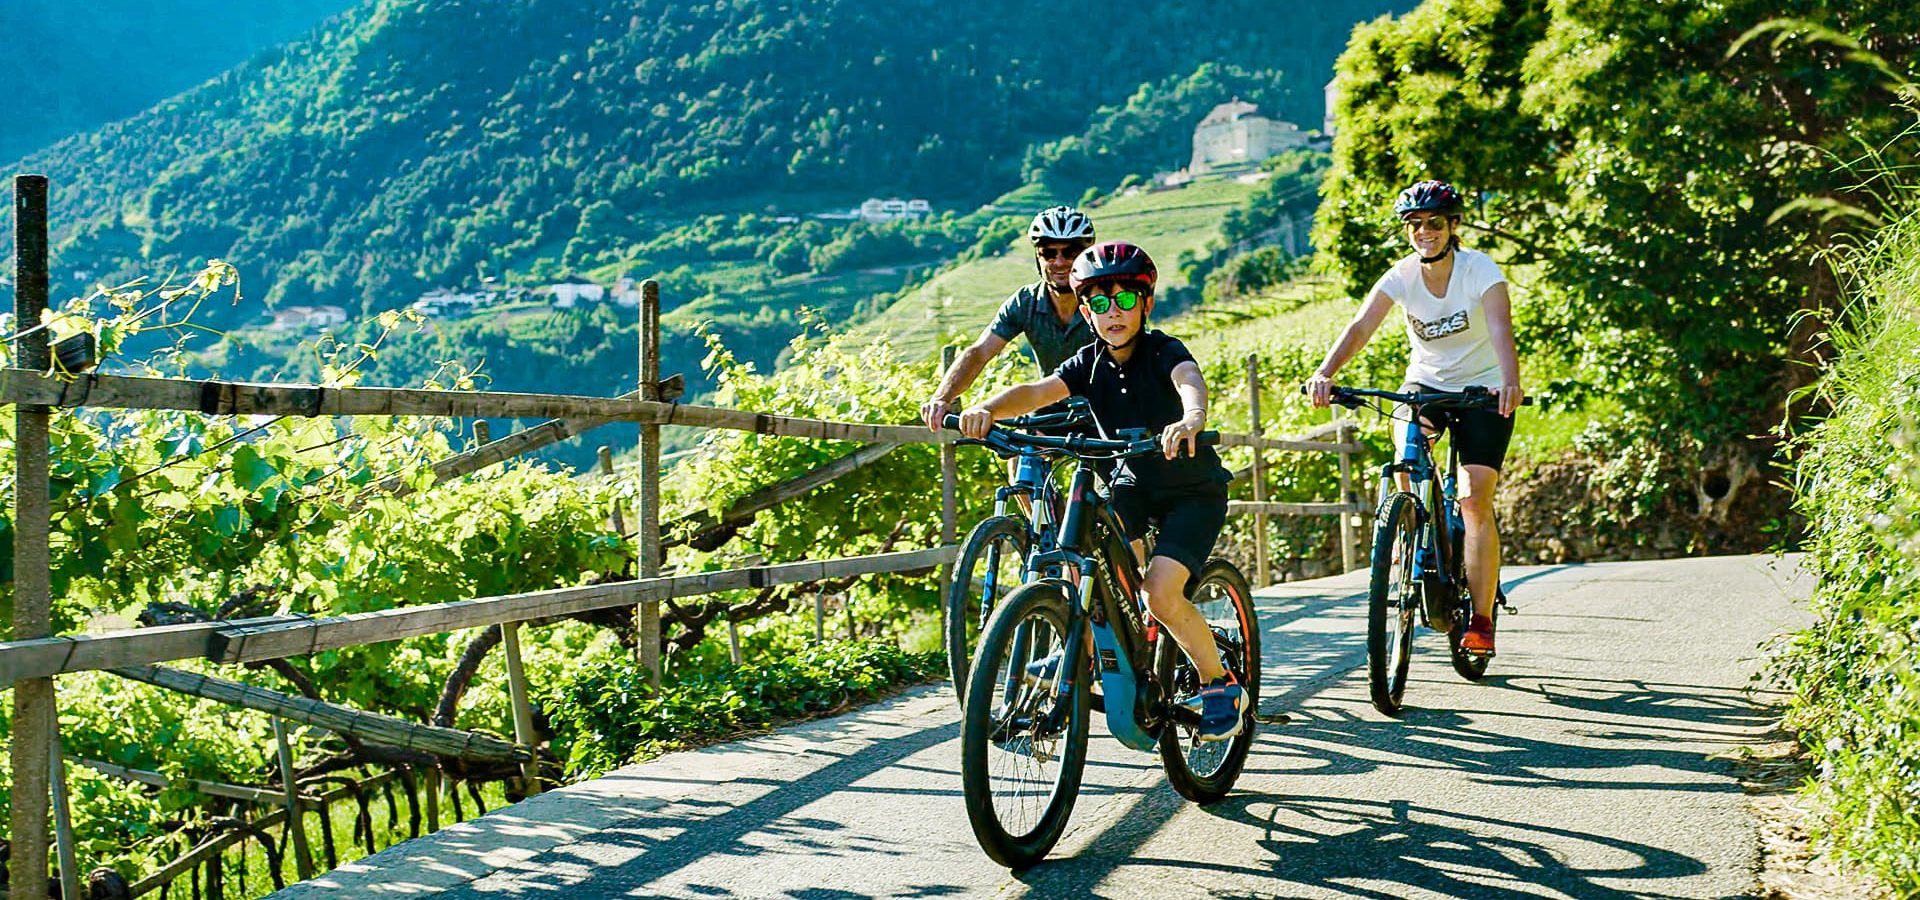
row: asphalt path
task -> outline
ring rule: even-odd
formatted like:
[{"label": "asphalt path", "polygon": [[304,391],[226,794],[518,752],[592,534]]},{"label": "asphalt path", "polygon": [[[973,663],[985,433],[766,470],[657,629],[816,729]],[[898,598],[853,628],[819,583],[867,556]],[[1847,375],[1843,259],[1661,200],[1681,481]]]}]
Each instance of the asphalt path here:
[{"label": "asphalt path", "polygon": [[1504,580],[1521,614],[1501,619],[1500,653],[1483,683],[1466,683],[1450,669],[1442,635],[1420,631],[1403,716],[1389,719],[1367,704],[1364,668],[1364,573],[1279,586],[1259,593],[1265,664],[1258,739],[1234,794],[1206,808],[1185,801],[1167,786],[1156,756],[1125,750],[1096,723],[1086,780],[1068,831],[1048,861],[1020,874],[995,865],[974,843],[960,796],[958,713],[950,690],[925,687],[845,716],[623,769],[399,846],[284,892],[285,897],[786,897],[810,900],[875,897],[1227,897],[1722,898],[1748,895],[1758,866],[1757,824],[1724,755],[1756,741],[1771,728],[1779,698],[1755,681],[1770,637],[1801,625],[1811,581],[1792,558],[1755,556],[1509,569]]}]

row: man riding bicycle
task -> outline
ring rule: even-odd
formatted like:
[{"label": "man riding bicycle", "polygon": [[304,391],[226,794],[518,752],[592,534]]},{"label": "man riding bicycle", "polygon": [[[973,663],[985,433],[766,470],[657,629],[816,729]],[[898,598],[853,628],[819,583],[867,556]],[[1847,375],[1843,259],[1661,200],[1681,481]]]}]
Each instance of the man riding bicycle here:
[{"label": "man riding bicycle", "polygon": [[[1190,578],[1198,577],[1226,520],[1228,474],[1212,447],[1195,443],[1206,424],[1207,390],[1198,364],[1180,340],[1146,327],[1158,271],[1144,250],[1125,242],[1108,242],[1083,252],[1071,265],[1071,285],[1098,338],[1066,359],[1050,375],[1006,390],[960,414],[959,431],[971,438],[984,438],[993,422],[1078,396],[1086,399],[1101,431],[1110,438],[1132,428],[1160,437],[1163,455],[1128,459],[1114,469],[1110,500],[1139,558],[1149,525],[1161,527],[1143,580],[1149,609],[1191,659],[1201,679],[1199,740],[1222,741],[1237,735],[1244,725],[1244,690],[1224,667],[1210,625],[1183,592]],[[1041,680],[1051,679],[1061,657],[1056,653],[1029,666],[1029,675]]]},{"label": "man riding bicycle", "polygon": [[1096,241],[1093,221],[1073,206],[1054,206],[1036,215],[1028,230],[1039,280],[1020,288],[1003,303],[991,324],[972,345],[960,352],[930,398],[920,406],[923,422],[937,432],[944,416],[954,411],[953,402],[972,385],[986,365],[1001,353],[1015,337],[1025,334],[1030,352],[1042,374],[1049,374],[1074,352],[1096,340],[1090,325],[1079,313],[1079,304],[1069,278],[1075,257]]},{"label": "man riding bicycle", "polygon": [[1459,390],[1474,385],[1497,387],[1498,410],[1460,409],[1433,411],[1421,417],[1428,434],[1448,431],[1467,477],[1461,505],[1465,528],[1464,560],[1475,613],[1461,641],[1462,650],[1488,656],[1494,652],[1493,610],[1499,587],[1500,547],[1493,507],[1494,491],[1514,427],[1512,415],[1524,398],[1511,324],[1511,303],[1507,283],[1498,265],[1486,254],[1460,247],[1458,235],[1462,204],[1458,191],[1445,181],[1419,181],[1399,194],[1394,207],[1413,253],[1399,260],[1376,283],[1356,316],[1338,337],[1305,387],[1314,408],[1328,407],[1334,375],[1363,348],[1397,303],[1402,308],[1412,350],[1401,392]]}]

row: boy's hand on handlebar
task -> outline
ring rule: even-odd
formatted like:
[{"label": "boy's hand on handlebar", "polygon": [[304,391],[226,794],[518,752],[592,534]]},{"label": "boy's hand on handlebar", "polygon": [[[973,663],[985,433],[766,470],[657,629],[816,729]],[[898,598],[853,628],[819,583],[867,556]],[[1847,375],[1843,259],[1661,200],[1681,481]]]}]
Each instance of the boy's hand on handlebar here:
[{"label": "boy's hand on handlebar", "polygon": [[923,422],[933,431],[940,430],[944,416],[953,411],[953,405],[951,401],[937,397],[926,400],[921,406],[920,411]]},{"label": "boy's hand on handlebar", "polygon": [[1514,411],[1524,404],[1525,398],[1524,388],[1517,384],[1508,384],[1501,387],[1497,390],[1498,404],[1498,412],[1505,417],[1511,417]]},{"label": "boy's hand on handlebar", "polygon": [[983,405],[967,409],[960,413],[958,429],[963,436],[973,439],[982,439],[989,433],[994,420],[993,413]]},{"label": "boy's hand on handlebar", "polygon": [[1330,404],[1330,397],[1334,382],[1331,376],[1316,373],[1306,381],[1302,388],[1302,392],[1308,396],[1310,404],[1313,408],[1327,408]]},{"label": "boy's hand on handlebar", "polygon": [[1205,427],[1205,411],[1193,411],[1164,429],[1160,437],[1161,446],[1166,459],[1171,460],[1179,456],[1194,456],[1196,451],[1196,437]]}]

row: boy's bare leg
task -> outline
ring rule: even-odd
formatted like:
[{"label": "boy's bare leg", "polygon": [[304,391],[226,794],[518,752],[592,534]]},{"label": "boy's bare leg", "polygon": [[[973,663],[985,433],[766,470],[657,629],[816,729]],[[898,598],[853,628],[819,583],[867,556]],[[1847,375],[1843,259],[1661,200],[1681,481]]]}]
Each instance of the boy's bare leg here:
[{"label": "boy's bare leg", "polygon": [[[1145,587],[1148,597],[1148,607],[1155,620],[1165,627],[1196,665],[1203,685],[1225,675],[1213,633],[1204,617],[1184,594],[1184,587],[1191,573],[1186,566],[1168,557],[1155,555],[1149,563],[1145,578]],[[1142,543],[1134,541],[1136,557],[1142,552]]]}]

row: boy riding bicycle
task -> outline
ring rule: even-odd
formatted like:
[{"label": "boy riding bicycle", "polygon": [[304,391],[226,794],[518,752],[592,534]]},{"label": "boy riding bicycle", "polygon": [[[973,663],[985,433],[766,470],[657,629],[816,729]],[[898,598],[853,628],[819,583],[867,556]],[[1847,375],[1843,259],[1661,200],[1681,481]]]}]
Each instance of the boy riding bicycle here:
[{"label": "boy riding bicycle", "polygon": [[[1241,732],[1245,693],[1223,666],[1210,626],[1184,594],[1186,583],[1200,572],[1226,519],[1228,473],[1211,447],[1197,446],[1194,438],[1206,427],[1207,392],[1199,367],[1180,340],[1146,327],[1158,271],[1144,250],[1123,242],[1110,242],[1090,248],[1074,260],[1070,283],[1097,338],[1041,379],[1015,386],[960,414],[960,431],[970,438],[983,438],[994,420],[1015,416],[1076,396],[1086,398],[1101,432],[1109,438],[1134,428],[1160,436],[1164,456],[1125,460],[1110,480],[1112,503],[1139,558],[1148,526],[1159,524],[1159,533],[1144,577],[1148,609],[1193,661],[1205,686],[1200,693],[1202,741],[1226,740]],[[1057,655],[1032,664],[1029,674],[1050,679]]]}]

